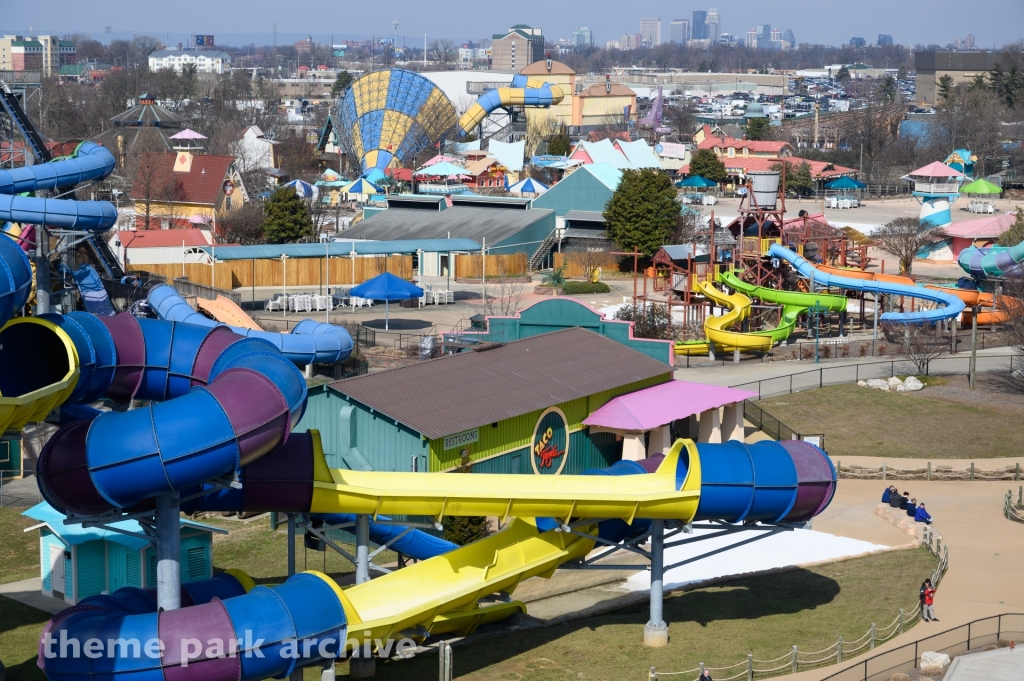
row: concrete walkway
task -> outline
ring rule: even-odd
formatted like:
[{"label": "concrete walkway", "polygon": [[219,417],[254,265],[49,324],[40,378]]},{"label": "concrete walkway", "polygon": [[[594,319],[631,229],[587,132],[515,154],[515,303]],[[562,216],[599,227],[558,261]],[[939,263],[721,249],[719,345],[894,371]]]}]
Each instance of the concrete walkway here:
[{"label": "concrete walkway", "polygon": [[[826,383],[828,379],[828,371],[868,364],[893,361],[907,363],[899,357],[864,357],[822,361],[818,363],[800,360],[769,362],[713,363],[705,358],[699,358],[702,364],[696,365],[695,358],[690,358],[691,367],[685,367],[685,358],[677,357],[675,375],[677,379],[724,386],[736,386],[776,379],[803,372],[815,372],[822,368],[826,370]],[[1010,347],[997,347],[978,351],[977,369],[979,373],[1007,366],[1007,356],[1015,354]],[[949,365],[949,359],[965,363],[970,356],[970,352],[961,352],[932,361],[938,371]],[[842,374],[836,370],[833,380],[838,380]],[[1024,367],[1024,358],[1020,358],[1021,366]]]},{"label": "concrete walkway", "polygon": [[41,591],[41,581],[39,577],[27,579],[0,585],[0,595],[51,614],[56,614],[69,607],[69,604],[61,600],[43,595]]},{"label": "concrete walkway", "polygon": [[[874,655],[981,618],[1008,612],[1024,613],[1024,589],[1021,585],[1020,565],[1024,563],[1024,525],[1006,520],[1002,514],[1002,496],[1012,482],[932,482],[910,481],[899,485],[911,485],[915,496],[926,499],[936,527],[940,530],[949,549],[949,568],[938,590],[935,603],[938,623],[921,623],[870,652]],[[882,481],[842,480],[832,505],[815,522],[815,530],[842,532],[848,536],[859,536],[878,542],[874,534],[880,532],[879,524],[905,538],[904,534],[875,515],[871,524],[865,514],[871,514],[885,486]],[[786,677],[794,681],[817,681],[854,664],[864,655],[832,666]],[[915,594],[908,594],[908,603],[912,603]],[[956,466],[964,462],[949,462]]]}]

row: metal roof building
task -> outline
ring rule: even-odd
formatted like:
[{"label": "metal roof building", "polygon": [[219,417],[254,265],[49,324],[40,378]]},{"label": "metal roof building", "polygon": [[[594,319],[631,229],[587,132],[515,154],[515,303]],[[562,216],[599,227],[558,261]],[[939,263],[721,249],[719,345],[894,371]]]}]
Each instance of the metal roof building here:
[{"label": "metal roof building", "polygon": [[[296,429],[319,428],[331,466],[392,471],[447,471],[458,465],[463,451],[467,450],[477,472],[505,473],[578,474],[590,468],[607,466],[620,458],[623,442],[612,433],[591,431],[581,422],[613,397],[672,380],[672,366],[603,335],[574,327],[430,360],[409,366],[339,381],[311,390],[307,411]],[[544,459],[534,454],[539,441],[558,450]]]},{"label": "metal roof building", "polygon": [[485,240],[488,253],[507,253],[524,252],[530,255],[555,231],[555,211],[536,209],[526,210],[517,202],[504,201],[501,206],[491,205],[464,205],[453,197],[453,207],[438,211],[416,208],[389,208],[370,217],[344,233],[345,238],[384,240],[443,239],[451,238],[468,239],[483,245]]},{"label": "metal roof building", "polygon": [[[202,250],[218,261],[265,259],[279,259],[283,254],[289,258],[323,258],[326,254],[332,257],[349,257],[354,249],[358,256],[377,255],[412,254],[419,252],[471,252],[480,250],[480,244],[470,239],[461,238],[445,239],[414,239],[387,241],[371,241],[355,238],[337,240],[327,243],[283,244],[267,244],[236,246],[201,246]],[[347,230],[346,235],[355,230]]]}]

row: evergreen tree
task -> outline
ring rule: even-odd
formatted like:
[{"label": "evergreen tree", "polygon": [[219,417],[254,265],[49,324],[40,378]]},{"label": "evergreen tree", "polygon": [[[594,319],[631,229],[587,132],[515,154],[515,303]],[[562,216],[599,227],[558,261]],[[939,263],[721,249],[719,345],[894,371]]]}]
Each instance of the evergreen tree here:
[{"label": "evergreen tree", "polygon": [[335,82],[332,84],[331,93],[331,97],[336,98],[344,94],[349,88],[353,80],[351,74],[346,70],[342,70],[337,74]]},{"label": "evergreen tree", "polygon": [[939,78],[937,85],[937,93],[940,100],[944,103],[948,103],[953,95],[954,80],[949,74],[945,74]]},{"label": "evergreen tree", "polygon": [[265,202],[265,217],[263,225],[263,232],[266,242],[273,244],[293,243],[312,234],[313,225],[305,203],[296,193],[293,187],[280,187]]},{"label": "evergreen tree", "polygon": [[[488,532],[488,519],[484,517],[447,516],[443,518],[444,538],[460,546],[464,546],[487,536]],[[458,473],[472,473],[472,465],[468,448],[462,452],[460,463],[453,472]]]},{"label": "evergreen tree", "polygon": [[907,71],[905,66],[901,65],[898,70],[897,77],[898,80],[903,81],[907,79]]},{"label": "evergreen tree", "polygon": [[571,141],[568,135],[564,131],[560,131],[547,142],[547,154],[554,156],[567,156],[571,150]]},{"label": "evergreen tree", "polygon": [[604,214],[608,236],[627,252],[635,248],[647,256],[651,256],[668,241],[675,228],[682,207],[670,177],[654,169],[647,168],[640,170],[624,170],[619,186],[606,206]]},{"label": "evergreen tree", "polygon": [[798,193],[803,194],[812,190],[815,184],[809,164],[805,159],[797,168],[793,175],[790,185],[799,192]]},{"label": "evergreen tree", "polygon": [[988,84],[984,73],[979,73],[974,76],[967,89],[972,92],[980,91],[988,88]]},{"label": "evergreen tree", "polygon": [[844,65],[840,68],[835,77],[836,80],[841,82],[851,80],[851,75],[848,67]]},{"label": "evergreen tree", "polygon": [[890,75],[886,75],[879,87],[879,96],[887,102],[891,103],[896,101],[897,97],[897,93],[896,80]]},{"label": "evergreen tree", "polygon": [[707,179],[722,183],[726,178],[726,173],[724,164],[711,149],[700,149],[691,158],[689,166],[689,175],[699,175]]},{"label": "evergreen tree", "polygon": [[997,244],[1002,246],[1012,247],[1024,242],[1024,209],[1017,207],[1015,222],[999,237]]},{"label": "evergreen tree", "polygon": [[755,141],[768,139],[770,135],[770,124],[768,118],[750,118],[745,129],[745,137],[749,140]]}]

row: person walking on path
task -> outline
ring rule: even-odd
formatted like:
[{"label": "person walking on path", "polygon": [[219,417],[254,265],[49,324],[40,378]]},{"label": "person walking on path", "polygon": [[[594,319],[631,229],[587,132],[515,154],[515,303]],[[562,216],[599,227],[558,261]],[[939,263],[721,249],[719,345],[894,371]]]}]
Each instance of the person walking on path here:
[{"label": "person walking on path", "polygon": [[935,617],[934,608],[934,597],[936,590],[932,584],[930,579],[926,579],[921,589],[922,609],[922,621],[940,621]]},{"label": "person walking on path", "polygon": [[705,667],[698,681],[713,681],[712,677],[707,667]]}]

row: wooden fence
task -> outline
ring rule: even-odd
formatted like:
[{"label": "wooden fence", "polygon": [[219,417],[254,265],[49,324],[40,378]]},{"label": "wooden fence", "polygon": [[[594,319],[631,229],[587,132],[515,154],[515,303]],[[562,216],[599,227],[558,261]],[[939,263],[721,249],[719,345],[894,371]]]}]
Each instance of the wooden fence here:
[{"label": "wooden fence", "polygon": [[[514,253],[510,254],[495,254],[486,256],[486,277],[509,276],[519,276],[527,274],[528,260],[525,253]],[[480,278],[482,274],[481,269],[482,262],[480,254],[457,254],[455,272],[457,278]]]},{"label": "wooden fence", "polygon": [[[553,253],[553,268],[557,268],[565,265],[567,268],[564,274],[567,278],[580,277],[586,277],[585,269],[571,254],[563,253]],[[599,265],[605,272],[611,271],[618,272],[619,268],[620,256],[607,254],[603,263]]]},{"label": "wooden fence", "polygon": [[280,259],[236,260],[204,264],[196,263],[176,264],[154,264],[132,263],[132,268],[166,276],[170,279],[184,276],[193,282],[229,290],[242,287],[280,287],[284,285],[285,271],[287,275],[287,286],[356,285],[387,271],[405,279],[412,279],[412,257],[408,255],[383,257],[356,257],[354,267],[352,258],[338,257],[329,259],[329,277],[325,277],[324,258],[288,258],[284,264]]}]

